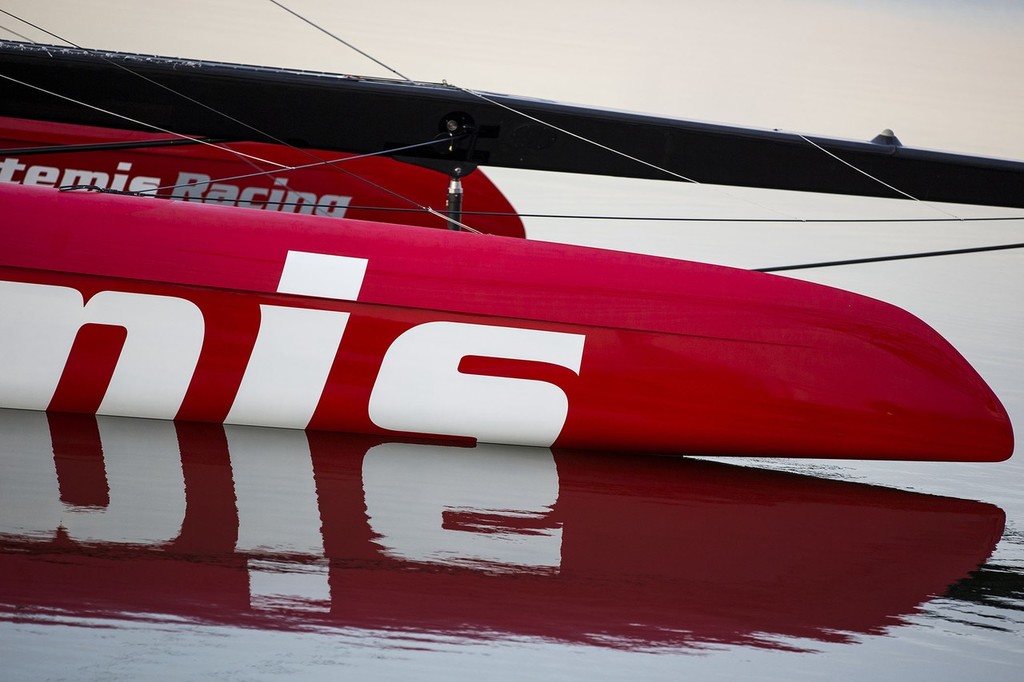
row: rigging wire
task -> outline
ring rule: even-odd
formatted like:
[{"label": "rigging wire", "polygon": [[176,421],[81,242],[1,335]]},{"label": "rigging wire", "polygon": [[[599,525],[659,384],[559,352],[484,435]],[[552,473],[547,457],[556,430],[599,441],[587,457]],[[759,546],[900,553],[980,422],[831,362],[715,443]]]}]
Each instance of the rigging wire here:
[{"label": "rigging wire", "polygon": [[[201,183],[187,183],[163,186],[135,191],[115,190],[80,184],[56,187],[60,191],[86,190],[134,196],[154,196],[159,192],[198,185],[205,185],[261,177],[273,176],[292,171],[349,162],[366,158],[399,153],[436,144],[436,139],[379,151],[315,162],[297,166],[289,166],[277,169],[265,170],[207,180]],[[483,234],[482,232],[452,219],[429,206],[416,209],[398,209],[382,207],[378,210],[386,210],[416,212],[425,212],[457,225],[462,229],[478,234]],[[308,205],[315,210],[323,207],[319,204],[305,204],[301,202],[282,202],[274,202],[274,205],[291,206]],[[483,216],[487,212],[478,212]]]},{"label": "rigging wire", "polygon": [[[663,167],[594,140],[517,109],[494,98],[472,89],[443,81],[443,85],[452,88],[568,136],[657,171],[679,180],[698,185],[705,184],[690,177]],[[916,201],[955,219],[959,217],[927,202],[922,201],[872,175],[839,157],[798,132],[798,137],[835,160],[866,176],[870,179],[909,199]],[[363,51],[304,16],[292,10],[277,0],[268,0],[273,4],[289,13],[337,41],[364,56],[408,82],[410,79],[388,65]],[[715,186],[715,190],[734,200],[738,200],[785,217],[787,221],[801,222],[801,219],[760,204],[748,198],[739,198]]]},{"label": "rigging wire", "polygon": [[[106,57],[98,51],[83,47],[65,38],[20,17],[0,8],[0,12],[75,48],[89,51],[97,55],[105,61],[131,74],[228,120],[249,129],[266,139],[322,162],[324,160],[309,150],[299,148],[288,142],[280,139],[230,115],[193,98],[131,69],[126,66]],[[334,164],[326,164],[346,175],[409,204],[424,212],[436,215],[448,222],[459,225],[463,229],[477,233],[479,231],[447,218],[428,206],[424,206],[400,193],[349,170],[341,168]],[[235,154],[254,167],[259,168],[251,160],[256,157],[246,158],[247,155],[227,147],[215,145],[230,153]],[[314,23],[292,11],[279,3],[275,3],[280,7],[315,27]],[[324,30],[329,35],[362,54],[366,54],[357,48]],[[284,166],[267,161],[268,165]],[[76,102],[84,106],[92,106],[83,102]],[[105,112],[115,116],[120,116],[112,112]],[[59,97],[63,97],[55,93],[48,93]],[[170,131],[163,131],[175,135],[179,135]],[[403,79],[409,80],[400,74]],[[142,126],[146,124],[139,122]]]},{"label": "rigging wire", "polygon": [[[0,73],[1,78],[74,103],[180,138],[184,142],[200,144],[226,151],[247,159],[262,161],[277,168],[269,170],[261,170],[251,173],[219,179],[218,181],[231,180],[284,173],[319,166],[327,166],[341,170],[417,207],[420,211],[428,213],[470,232],[482,234],[479,230],[452,219],[429,206],[422,205],[400,194],[349,171],[338,168],[337,163],[373,156],[378,156],[436,144],[435,139],[390,150],[386,150],[332,160],[324,160],[312,155],[317,161],[309,164],[292,166],[267,160],[199,138],[191,137],[92,105],[13,78],[4,74]],[[188,185],[176,185],[157,188],[148,191],[155,191]],[[81,187],[71,186],[76,189]]]},{"label": "rigging wire", "polygon": [[[68,39],[0,8],[0,12],[30,26],[43,33],[57,40],[65,43],[77,49],[85,50],[97,55],[106,62],[132,75],[205,109],[230,121],[253,131],[264,137],[282,145],[291,146],[287,143],[276,138],[243,121],[172,88],[107,57],[98,51],[83,47]],[[229,152],[234,151],[226,148]]]},{"label": "rigging wire", "polygon": [[702,185],[699,181],[644,160],[561,127],[516,109],[482,93],[457,85],[442,81],[442,85],[458,90],[532,121],[616,155],[658,171],[682,181],[697,185]]},{"label": "rigging wire", "polygon": [[443,85],[463,92],[522,117],[601,149],[663,173],[669,176],[694,185],[713,187],[717,192],[733,200],[742,201],[761,209],[783,216],[787,219],[799,221],[800,219],[777,210],[767,207],[747,198],[739,198],[717,186],[704,184],[699,181],[609,146],[571,131],[512,107],[482,93],[468,88],[442,81]]},{"label": "rigging wire", "polygon": [[314,28],[346,46],[406,81],[411,81],[411,79],[364,51],[358,48],[304,16],[298,13],[276,0],[268,0],[273,4]]},{"label": "rigging wire", "polygon": [[[444,85],[451,87],[535,122],[594,146],[684,181],[697,185],[708,186],[701,182],[608,146],[516,109],[482,93],[443,81]],[[797,136],[825,154],[876,182],[907,198],[933,209],[954,219],[961,219],[959,216],[927,202],[922,201],[870,174],[836,155],[802,134],[796,133]],[[738,199],[762,209],[786,216],[789,221],[800,222],[805,219],[795,218],[746,198]],[[734,200],[739,198],[715,186],[711,186],[722,194]]]},{"label": "rigging wire", "polygon": [[393,154],[436,144],[436,140],[432,139],[425,142],[416,143],[399,147],[356,155],[292,166],[288,166],[277,169],[264,170],[213,179],[199,183],[187,183],[157,187],[133,193],[141,194],[167,190],[190,186],[194,184],[210,184],[277,175],[288,172],[349,162],[371,157]]},{"label": "rigging wire", "polygon": [[937,211],[954,218],[960,218],[958,216],[930,203],[922,201],[906,192],[901,190],[861,169],[821,146],[802,134],[796,133],[797,136],[820,151],[873,181],[901,195],[906,198],[927,206]]},{"label": "rigging wire", "polygon": [[280,168],[286,168],[285,165],[256,156],[237,151],[203,139],[186,135],[93,105],[14,78],[0,72],[0,78],[69,102],[127,121],[136,125],[141,126],[213,148],[229,152],[235,155]]},{"label": "rigging wire", "polygon": [[[26,42],[35,43],[35,41],[28,37],[16,31],[5,26],[0,25],[0,30],[4,31],[13,35],[21,39]],[[2,12],[9,15],[9,13],[1,9],[0,8],[0,12]]]},{"label": "rigging wire", "polygon": [[1024,248],[1024,243],[1007,244],[913,253],[822,262],[760,268],[753,268],[754,271],[767,273],[819,268],[893,261],[978,253],[991,252]]},{"label": "rigging wire", "polygon": [[28,156],[46,154],[77,153],[95,151],[112,151],[130,149],[145,149],[180,146],[199,144],[200,139],[210,142],[219,142],[213,138],[187,138],[185,139],[161,139],[121,142],[86,143],[61,145],[47,145],[17,148],[1,148],[0,152],[8,156]]},{"label": "rigging wire", "polygon": [[[443,85],[453,88],[581,141],[664,173],[672,177],[694,184],[703,185],[699,181],[636,157],[516,109],[474,90],[442,81]],[[852,264],[877,262],[1022,248],[1024,244],[1012,244],[986,247],[895,255],[864,259],[855,259],[798,265],[779,266],[757,269],[762,272],[772,272]],[[905,197],[926,205],[949,217],[941,221],[955,220],[959,222],[969,220],[948,212],[934,205],[924,202],[868,173],[834,154],[803,135],[797,134],[801,139],[832,158]],[[411,80],[393,68],[371,56],[301,15],[286,7],[277,0],[269,0],[275,5],[371,60],[405,80]],[[760,222],[809,222],[805,219],[788,216],[786,221],[769,221],[761,218]],[[884,222],[939,222],[939,219],[915,219]],[[749,203],[776,213],[780,212],[745,199]],[[601,219],[629,219],[624,217],[614,217],[606,216]],[[740,222],[734,219],[716,219],[715,221]],[[843,220],[813,221],[816,222],[847,222]],[[532,214],[515,214],[520,217],[526,217]],[[875,222],[874,221],[851,221],[850,222]],[[686,220],[701,221],[695,218]],[[732,198],[727,192],[721,192]]]},{"label": "rigging wire", "polygon": [[[161,186],[144,190],[116,192],[121,193],[141,196],[152,193],[200,184],[211,184],[283,174],[288,172],[313,168],[354,161],[365,158],[393,154],[436,144],[436,139],[384,150],[297,165],[291,166],[283,166],[279,168],[267,170],[260,170],[249,173],[226,176],[208,180],[201,183],[189,183]],[[69,145],[72,149],[61,148],[62,151],[79,151],[79,145]],[[84,145],[92,148],[96,145]],[[9,150],[0,150],[7,154]],[[198,138],[190,141],[199,142]]]},{"label": "rigging wire", "polygon": [[[300,149],[208,105],[164,85],[119,63],[99,55],[111,64],[208,110],[252,130],[266,138],[316,159],[315,163],[296,166],[289,166],[246,154],[205,139],[186,136],[64,96],[1,74],[2,78],[137,124],[182,138],[178,143],[205,144],[222,149],[247,160],[265,163],[277,169],[217,179],[222,181],[270,175],[319,166],[330,166],[411,204],[416,209],[403,209],[383,207],[349,207],[370,210],[405,212],[427,212],[449,221],[448,217],[428,206],[424,206],[396,192],[345,169],[338,168],[335,164],[350,160],[396,152],[436,143],[432,141],[391,150],[326,161],[307,150]],[[1020,218],[963,218],[926,203],[854,166],[798,132],[798,137],[843,164],[909,199],[925,204],[950,217],[943,219],[803,219],[790,216],[747,199],[741,200],[769,211],[783,215],[784,219],[687,218],[677,217],[605,216],[482,212],[465,212],[464,215],[480,215],[601,220],[617,220],[673,222],[780,222],[793,223],[820,222],[824,223],[923,222],[1014,220]],[[482,93],[442,81],[443,85],[460,91],[584,142],[687,182],[698,185],[703,183],[598,142],[518,110]],[[408,77],[276,0],[269,1],[276,6],[409,82]],[[0,12],[79,49],[87,49],[11,13],[0,8]],[[768,268],[763,271],[774,271],[872,261],[857,260]],[[153,192],[181,187],[186,185],[173,185],[146,191]],[[925,256],[903,255],[882,258],[891,260]],[[479,232],[457,222],[464,229]],[[934,252],[934,255],[948,255],[947,252]],[[950,253],[973,252],[958,250]]]},{"label": "rigging wire", "polygon": [[[96,55],[108,63],[134,76],[211,112],[225,119],[242,126],[275,143],[295,149],[294,146],[267,133],[225,112],[215,108],[186,94],[172,88],[107,57],[100,52],[92,49],[83,47],[68,39],[4,10],[0,8],[1,12],[38,30],[55,39],[65,43],[75,48],[88,51]],[[312,157],[318,158],[307,150],[300,150]]]},{"label": "rigging wire", "polygon": [[[547,217],[613,220],[635,220],[705,222],[794,222],[798,223],[815,222],[845,223],[896,222],[972,222],[980,220],[1016,220],[1021,218],[963,218],[927,202],[922,201],[855,166],[801,134],[796,134],[803,140],[826,155],[907,198],[927,206],[947,216],[943,219],[856,220],[852,219],[810,220],[792,217],[748,199],[743,200],[760,208],[786,216],[785,220],[747,219],[654,218],[637,218],[614,216],[564,216],[516,213],[518,217]],[[474,90],[442,81],[443,85],[453,88],[556,131],[689,183],[703,185],[699,181],[631,155],[526,113]],[[762,268],[756,270],[764,272],[773,272],[853,264],[878,262],[1023,248],[1024,244],[1012,244],[976,248],[894,255],[881,257]],[[353,46],[339,37],[289,9],[276,0],[269,1],[282,8],[336,40],[362,54],[405,80],[410,80],[397,71]],[[737,198],[727,192],[717,190],[732,198]]]},{"label": "rigging wire", "polygon": [[[599,148],[653,169],[680,180],[694,184],[701,185],[699,181],[631,155],[624,152],[530,115],[486,96],[482,93],[443,81],[444,86],[458,90],[496,106],[503,108],[515,114]],[[390,66],[366,53],[333,33],[325,29],[306,17],[292,10],[277,0],[268,0],[273,4],[320,31],[331,38],[371,60],[406,81],[413,82],[409,78]],[[740,200],[764,210],[784,216],[788,219],[799,220],[799,219],[771,208],[763,206],[749,199],[740,199],[717,187],[716,190],[734,200]]]},{"label": "rigging wire", "polygon": [[[931,223],[1011,222],[1024,220],[1024,215],[1014,216],[991,216],[931,218],[814,218],[800,219],[699,217],[677,216],[644,216],[554,213],[509,212],[491,211],[463,211],[463,215],[472,215],[494,217],[506,217],[592,221],[649,222],[710,223],[747,223],[800,224],[804,225],[821,223],[828,224]],[[349,205],[352,210],[404,212],[412,212],[416,209],[410,209],[382,206],[371,206]]]}]

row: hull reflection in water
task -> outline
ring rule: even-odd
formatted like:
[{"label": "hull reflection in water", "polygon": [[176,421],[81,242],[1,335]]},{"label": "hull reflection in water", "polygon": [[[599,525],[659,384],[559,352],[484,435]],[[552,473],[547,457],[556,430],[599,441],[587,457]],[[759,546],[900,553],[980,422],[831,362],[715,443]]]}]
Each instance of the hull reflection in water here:
[{"label": "hull reflection in water", "polygon": [[273,629],[346,627],[402,630],[487,639],[538,637],[622,647],[660,648],[723,643],[786,647],[785,637],[845,642],[852,633],[880,633],[983,563],[1002,534],[1004,514],[988,504],[684,459],[567,452],[501,446],[451,447],[310,432],[0,410],[0,614],[0,618],[96,618],[188,621]]}]

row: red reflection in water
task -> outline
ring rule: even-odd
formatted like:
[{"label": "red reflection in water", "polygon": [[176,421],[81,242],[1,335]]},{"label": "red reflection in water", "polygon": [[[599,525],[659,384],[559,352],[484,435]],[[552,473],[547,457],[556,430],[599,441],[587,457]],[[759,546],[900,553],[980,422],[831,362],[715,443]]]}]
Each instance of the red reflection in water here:
[{"label": "red reflection in water", "polygon": [[[331,434],[2,411],[0,425],[0,608],[23,619],[55,609],[73,617],[140,618],[183,617],[190,620],[265,628],[322,627],[395,628],[488,638],[515,635],[628,647],[684,646],[723,642],[777,647],[782,637],[844,642],[850,633],[879,633],[984,562],[1002,533],[1004,514],[987,504],[691,460],[499,447],[446,447]],[[118,474],[139,465],[134,478]]]}]

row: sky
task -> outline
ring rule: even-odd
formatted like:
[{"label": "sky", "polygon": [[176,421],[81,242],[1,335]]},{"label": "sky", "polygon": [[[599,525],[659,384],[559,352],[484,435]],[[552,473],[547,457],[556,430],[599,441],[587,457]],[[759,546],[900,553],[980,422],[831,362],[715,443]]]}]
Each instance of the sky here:
[{"label": "sky", "polygon": [[[713,3],[690,0],[595,0],[555,3],[545,0],[483,0],[455,7],[405,0],[354,3],[319,0],[281,0],[284,5],[413,80],[446,81],[470,88],[684,118],[853,139],[869,139],[885,128],[892,128],[906,145],[1024,160],[1024,133],[1019,125],[1024,96],[1017,71],[1024,62],[1024,3],[994,0],[967,2],[911,0],[722,0]],[[180,0],[172,4],[105,0],[0,0],[0,8],[74,43],[91,47],[379,76],[395,75],[336,40],[293,16],[269,0]],[[7,15],[0,14],[0,36],[60,42]]]}]

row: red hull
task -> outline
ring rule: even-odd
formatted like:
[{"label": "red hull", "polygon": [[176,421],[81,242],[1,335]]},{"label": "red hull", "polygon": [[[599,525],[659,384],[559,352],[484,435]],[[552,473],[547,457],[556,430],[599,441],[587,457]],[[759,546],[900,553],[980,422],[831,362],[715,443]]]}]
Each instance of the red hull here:
[{"label": "red hull", "polygon": [[808,640],[843,642],[889,630],[984,562],[1001,536],[1005,514],[989,504],[683,459],[491,447],[461,448],[331,434],[6,411],[0,413],[0,610],[17,619],[110,619],[209,623],[270,629],[331,628],[425,632],[470,638],[535,637],[629,648],[696,646],[719,643],[788,648]]},{"label": "red hull", "polygon": [[[273,144],[249,142],[218,143],[217,147],[198,143],[181,146],[145,146],[151,144],[184,142],[180,136],[12,118],[0,116],[0,182],[52,187],[86,184],[102,189],[149,192],[159,187],[156,196],[209,204],[229,205],[285,213],[303,213],[442,228],[448,227],[443,215],[449,178],[443,173],[381,156],[358,157],[344,152],[300,149]],[[463,178],[465,223],[484,233],[524,237],[524,226],[505,197],[481,171]],[[15,149],[54,148],[66,145],[84,145],[79,151],[59,150],[32,153],[5,151]],[[257,170],[272,171],[284,167],[299,168],[269,175],[258,175]]]},{"label": "red hull", "polygon": [[426,435],[522,444],[682,453],[945,460],[1002,460],[1012,453],[1010,421],[997,398],[967,362],[931,328],[897,307],[850,293],[786,278],[715,266],[562,245],[348,220],[9,185],[0,187],[5,216],[0,235],[0,257],[5,333],[0,405],[14,407],[387,434]]}]

